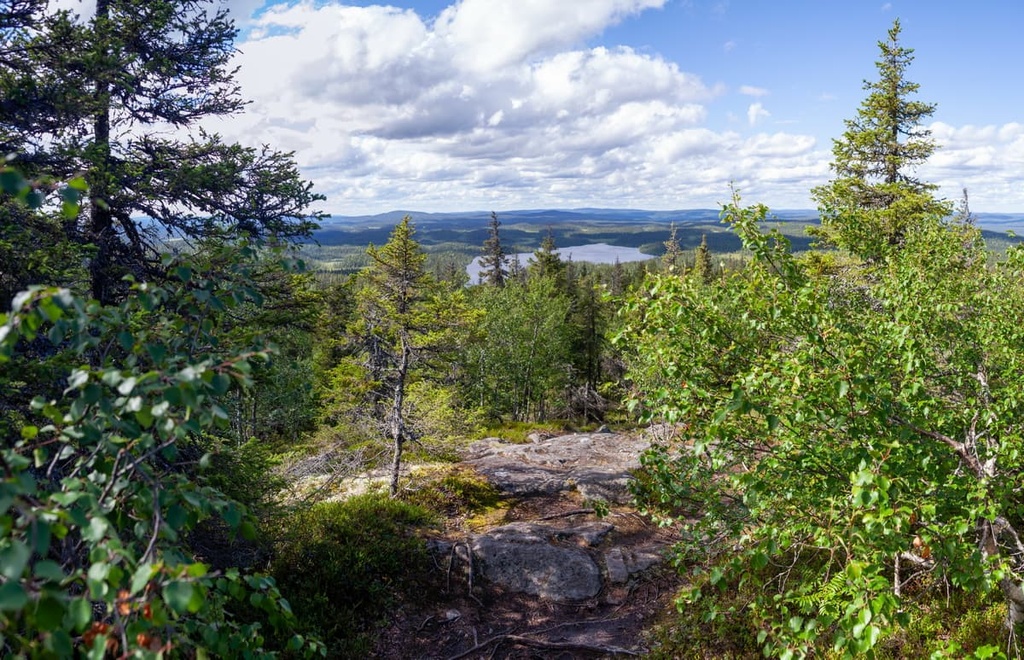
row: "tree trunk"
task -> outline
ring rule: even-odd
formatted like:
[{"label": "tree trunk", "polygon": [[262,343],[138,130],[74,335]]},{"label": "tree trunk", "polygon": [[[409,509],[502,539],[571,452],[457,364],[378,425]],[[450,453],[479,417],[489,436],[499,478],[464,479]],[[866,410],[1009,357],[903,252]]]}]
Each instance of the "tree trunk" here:
[{"label": "tree trunk", "polygon": [[403,447],[406,436],[404,418],[404,391],[411,358],[411,348],[407,337],[403,334],[401,341],[401,353],[399,362],[396,368],[394,390],[390,420],[390,431],[393,443],[393,458],[391,472],[390,497],[397,497]]},{"label": "tree trunk", "polygon": [[[93,120],[93,136],[96,160],[92,165],[92,171],[88,181],[90,186],[90,217],[89,236],[98,249],[90,264],[91,289],[92,296],[102,304],[107,305],[113,303],[113,249],[116,238],[113,226],[113,215],[108,203],[110,191],[108,181],[111,159],[110,132],[110,87],[106,71],[101,71],[97,77],[94,95],[97,107]],[[96,0],[96,29],[104,29],[109,13],[110,0]],[[100,56],[101,60],[106,56],[105,52]]]}]

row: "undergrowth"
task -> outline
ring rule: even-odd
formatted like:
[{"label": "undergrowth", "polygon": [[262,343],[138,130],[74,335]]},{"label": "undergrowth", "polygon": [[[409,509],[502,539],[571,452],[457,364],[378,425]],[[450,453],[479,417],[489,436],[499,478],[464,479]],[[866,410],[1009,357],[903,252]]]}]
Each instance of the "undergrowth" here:
[{"label": "undergrowth", "polygon": [[271,571],[282,593],[289,601],[305,633],[315,633],[326,643],[331,657],[366,657],[372,650],[374,632],[406,595],[415,593],[428,571],[429,560],[424,542],[414,534],[417,529],[433,522],[435,515],[422,506],[372,493],[337,502],[325,502],[295,513],[281,521],[283,536],[276,546]]},{"label": "undergrowth", "polygon": [[[980,595],[954,590],[947,592],[944,585],[923,582],[911,587],[915,590],[905,600],[909,621],[908,625],[891,631],[876,646],[873,657],[881,660],[915,658],[989,658],[1020,657],[1008,644],[1009,637],[1006,625],[1006,606],[998,592]],[[765,657],[756,637],[761,628],[748,604],[753,600],[753,586],[722,580],[714,597],[718,606],[716,616],[708,616],[704,607],[686,605],[681,597],[677,602],[676,611],[666,613],[650,632],[651,660],[670,660],[696,658],[720,658],[749,659]],[[691,586],[701,586],[706,595],[716,590],[708,586],[710,571],[695,575]],[[815,657],[839,660],[840,656],[828,648],[816,650]]]}]

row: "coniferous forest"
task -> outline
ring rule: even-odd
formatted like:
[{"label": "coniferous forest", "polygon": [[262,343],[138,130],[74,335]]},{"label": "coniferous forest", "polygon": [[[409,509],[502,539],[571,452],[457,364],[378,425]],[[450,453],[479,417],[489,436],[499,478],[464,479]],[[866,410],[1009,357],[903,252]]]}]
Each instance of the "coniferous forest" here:
[{"label": "coniferous forest", "polygon": [[[530,432],[669,425],[673,432],[643,455],[631,487],[637,508],[677,533],[671,566],[685,577],[673,611],[660,618],[652,657],[1018,657],[1017,633],[1024,618],[1024,498],[1020,488],[1024,441],[1024,250],[986,245],[966,202],[938,198],[937,188],[914,173],[937,149],[923,125],[935,107],[920,99],[898,20],[880,42],[875,78],[865,83],[863,101],[834,143],[831,179],[812,191],[821,218],[800,250],[768,222],[769,210],[733,190],[720,218],[743,248],[727,255],[683,246],[672,224],[654,261],[600,265],[563,259],[550,229],[525,263],[503,239],[500,213],[482,218],[481,281],[471,284],[462,263],[433,258],[419,244],[415,217],[400,220],[353,274],[323,273],[304,262],[322,199],[287,152],[230,143],[202,129],[202,120],[245,111],[230,59],[237,30],[220,4],[204,0],[98,0],[94,19],[81,22],[39,0],[0,3],[0,185],[0,471],[0,645],[3,657],[368,657],[382,624],[421,589],[430,561],[417,530],[489,503],[494,495],[477,479],[457,471],[424,481],[409,466],[453,464],[469,442],[493,435],[519,442]],[[378,481],[366,494],[334,498],[339,482],[370,473]]]}]

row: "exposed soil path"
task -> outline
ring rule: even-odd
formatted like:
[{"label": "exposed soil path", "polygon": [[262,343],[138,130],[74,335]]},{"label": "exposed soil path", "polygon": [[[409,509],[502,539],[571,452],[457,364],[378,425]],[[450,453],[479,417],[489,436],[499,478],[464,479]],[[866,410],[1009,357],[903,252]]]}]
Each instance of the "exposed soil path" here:
[{"label": "exposed soil path", "polygon": [[459,524],[428,540],[436,569],[417,603],[405,603],[381,639],[377,657],[392,659],[421,658],[594,658],[644,656],[649,648],[644,632],[655,617],[669,608],[680,581],[675,571],[665,565],[665,553],[675,538],[672,530],[657,527],[629,505],[628,481],[650,439],[645,435],[598,433],[535,438],[528,444],[509,444],[493,438],[471,445],[461,465],[475,470],[510,499],[497,517],[471,529]]}]

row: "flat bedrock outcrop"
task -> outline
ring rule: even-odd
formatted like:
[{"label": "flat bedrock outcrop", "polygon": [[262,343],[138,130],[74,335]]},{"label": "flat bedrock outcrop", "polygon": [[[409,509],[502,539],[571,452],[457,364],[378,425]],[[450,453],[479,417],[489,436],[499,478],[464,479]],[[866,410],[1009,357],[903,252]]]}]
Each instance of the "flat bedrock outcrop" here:
[{"label": "flat bedrock outcrop", "polygon": [[[472,555],[473,570],[485,581],[502,589],[560,603],[583,601],[619,591],[631,578],[661,563],[666,542],[652,535],[618,534],[614,516],[594,522],[576,522],[570,517],[549,520],[521,521],[499,526],[469,537],[464,546]],[[492,437],[470,445],[463,463],[473,468],[506,495],[522,500],[534,497],[556,497],[564,493],[576,493],[585,501],[602,500],[619,506],[631,502],[628,487],[632,471],[640,466],[640,454],[651,445],[647,438],[615,433],[595,433],[536,438],[528,444],[512,444]],[[455,543],[442,543],[433,548],[438,554],[451,552]]]},{"label": "flat bedrock outcrop", "polygon": [[650,440],[640,436],[611,433],[589,434],[577,434],[538,439],[526,444],[511,444],[496,438],[485,439],[472,444],[466,452],[464,463],[473,467],[504,493],[515,496],[553,495],[563,491],[577,490],[586,499],[599,499],[618,504],[629,503],[628,484],[632,471],[640,466],[639,457],[650,445]]}]

